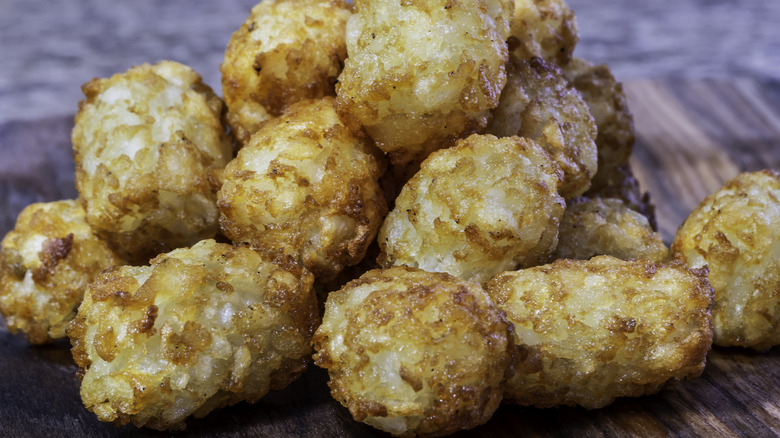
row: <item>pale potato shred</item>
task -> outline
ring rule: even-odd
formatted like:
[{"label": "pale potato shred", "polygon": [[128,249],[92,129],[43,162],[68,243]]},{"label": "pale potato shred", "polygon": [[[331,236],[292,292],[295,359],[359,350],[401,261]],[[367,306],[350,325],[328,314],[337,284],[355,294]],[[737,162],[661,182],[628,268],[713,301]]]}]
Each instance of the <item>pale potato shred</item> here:
[{"label": "pale potato shred", "polygon": [[485,131],[499,137],[519,136],[533,139],[540,143],[556,161],[564,175],[563,183],[558,190],[566,200],[583,194],[590,186],[590,182],[597,170],[597,147],[594,141],[597,136],[596,126],[587,106],[579,92],[570,86],[559,68],[538,58],[522,61],[510,57],[507,67],[508,80],[494,113],[494,118]]},{"label": "pale potato shred", "polygon": [[432,273],[409,267],[394,267],[389,269],[370,271],[329,296],[322,324],[314,335],[315,363],[329,370],[331,392],[357,419],[394,435],[440,436],[476,426],[487,421],[501,402],[505,375],[509,362],[509,326],[494,306],[481,286],[441,273]]},{"label": "pale potato shred", "polygon": [[454,147],[435,152],[424,161],[419,172],[405,185],[379,233],[380,262],[383,266],[406,265],[434,272],[446,272],[461,278],[485,283],[493,276],[504,271],[538,264],[546,259],[557,245],[558,227],[566,204],[556,190],[561,182],[561,173],[557,165],[541,146],[532,140],[518,137],[498,138],[494,136],[475,134],[457,143]]},{"label": "pale potato shred", "polygon": [[104,271],[87,289],[77,316],[67,330],[82,380],[81,396],[85,406],[96,414],[100,420],[167,430],[184,429],[184,419],[191,415],[202,417],[213,409],[243,401],[255,402],[269,391],[283,388],[304,371],[311,356],[310,339],[319,321],[312,275],[293,261],[283,257],[274,260],[266,258],[251,249],[205,240],[190,248],[178,249],[155,258],[149,266],[122,266]]},{"label": "pale potato shred", "polygon": [[636,136],[624,89],[605,65],[596,65],[573,54],[579,39],[575,14],[563,0],[264,0],[257,4],[228,41],[221,67],[223,102],[192,68],[169,60],[86,82],[72,133],[78,199],[31,205],[20,213],[15,229],[3,239],[0,255],[0,310],[9,329],[37,345],[68,335],[79,371],[82,402],[102,421],[173,431],[184,429],[188,418],[243,401],[252,403],[301,376],[312,359],[328,371],[331,394],[358,420],[397,436],[442,436],[487,423],[502,401],[537,407],[573,405],[599,409],[619,397],[644,395],[702,374],[711,344],[765,349],[780,343],[780,179],[773,170],[743,174],[703,201],[680,228],[670,252],[655,229],[654,209],[628,164]]},{"label": "pale potato shred", "polygon": [[353,124],[362,125],[395,165],[418,164],[432,151],[451,145],[458,139],[485,127],[506,81],[505,63],[508,56],[506,41],[513,7],[511,0],[426,0],[410,1],[388,0],[355,0],[353,13],[347,24],[347,59],[336,89],[340,109]]},{"label": "pale potato shred", "polygon": [[82,86],[86,99],[80,103],[72,134],[73,152],[76,165],[76,184],[88,223],[96,234],[107,241],[124,257],[134,263],[143,264],[160,252],[195,243],[200,239],[213,237],[217,231],[219,214],[216,204],[216,189],[213,185],[214,171],[221,170],[231,158],[232,146],[221,122],[223,103],[190,67],[170,61],[163,61],[155,65],[141,65],[107,79],[95,79]]},{"label": "pale potato shred", "polygon": [[264,120],[281,115],[290,105],[301,100],[335,95],[334,87],[347,54],[346,41],[346,24],[351,12],[351,6],[343,0],[264,0],[256,5],[239,30],[234,33],[229,41],[221,67],[224,98],[229,109],[227,117],[230,127],[239,142],[244,145]]},{"label": "pale potato shred", "polygon": [[582,259],[586,260],[597,255],[610,255],[623,260],[636,259],[643,259],[661,262],[669,258],[669,250],[663,242],[661,235],[653,230],[646,217],[628,207],[623,200],[611,198],[578,198],[569,202],[560,224],[558,245],[555,251],[555,258]]},{"label": "pale potato shred", "polygon": [[634,175],[630,163],[626,163],[602,175],[604,180],[597,174],[598,179],[604,184],[597,187],[592,187],[584,195],[589,198],[612,198],[619,199],[625,203],[629,208],[640,213],[646,217],[653,230],[657,230],[655,207],[651,201],[650,194],[642,191],[638,181]]},{"label": "pale potato shred", "polygon": [[506,383],[506,396],[509,401],[523,405],[542,407],[577,405],[592,409],[605,406],[618,397],[655,393],[673,380],[696,378],[703,370],[713,340],[710,310],[713,292],[706,278],[706,269],[689,269],[680,262],[664,265],[646,260],[624,261],[608,256],[598,256],[586,261],[561,259],[551,264],[498,275],[489,282],[487,290],[499,309],[506,312],[508,320],[514,324],[516,372]]},{"label": "pale potato shred", "polygon": [[220,220],[224,233],[235,242],[245,242],[260,250],[273,252],[280,251],[291,254],[321,280],[331,280],[344,268],[358,263],[364,256],[368,246],[374,239],[387,211],[386,204],[378,180],[383,170],[382,161],[373,145],[362,135],[350,131],[339,119],[333,98],[328,97],[320,100],[306,100],[291,106],[285,114],[266,123],[251,138],[225,170],[224,184],[219,193],[218,204],[222,214]]},{"label": "pale potato shred", "polygon": [[767,170],[741,174],[727,182],[725,186],[702,201],[678,230],[672,248],[676,257],[693,267],[709,266],[709,278],[715,291],[715,306],[713,310],[715,344],[725,346],[739,346],[762,350],[780,344],[780,176],[774,171]]},{"label": "pale potato shred", "polygon": [[589,110],[597,126],[598,135],[595,140],[598,151],[598,169],[592,180],[591,192],[605,189],[614,178],[614,174],[620,172],[619,167],[627,165],[632,151],[635,139],[634,135],[633,118],[628,109],[627,99],[620,82],[616,81],[607,65],[595,65],[581,58],[574,58],[563,69],[566,78],[575,89],[579,91]]},{"label": "pale potato shred", "polygon": [[511,35],[508,40],[511,53],[518,59],[525,60],[535,57],[541,58],[563,67],[570,61],[573,52],[579,40],[578,30],[575,14],[563,0],[514,0],[514,18],[511,25]]},{"label": "pale potato shred", "polygon": [[106,243],[95,236],[85,220],[85,211],[75,199],[46,203],[30,204],[19,214],[15,228],[4,237],[0,254],[0,310],[10,331],[15,333],[21,330],[32,344],[40,344],[64,337],[67,324],[75,315],[87,286],[101,270],[122,263]]}]

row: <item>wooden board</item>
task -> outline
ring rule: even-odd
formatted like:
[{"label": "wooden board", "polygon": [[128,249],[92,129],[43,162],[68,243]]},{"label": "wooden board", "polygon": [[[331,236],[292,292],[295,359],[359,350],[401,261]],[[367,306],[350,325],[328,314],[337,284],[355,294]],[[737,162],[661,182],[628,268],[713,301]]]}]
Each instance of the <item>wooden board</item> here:
[{"label": "wooden board", "polygon": [[[651,193],[656,204],[660,231],[668,243],[677,227],[698,202],[739,172],[767,168],[780,169],[780,84],[749,81],[637,82],[625,84],[635,118],[638,137],[632,164],[644,188]],[[673,386],[655,395],[632,399],[622,399],[603,409],[591,411],[575,408],[541,410],[508,405],[502,406],[488,424],[456,436],[586,437],[591,436],[780,436],[780,346],[761,354],[741,349],[714,348],[710,353],[703,377]],[[79,386],[67,341],[44,347],[31,347],[19,336],[10,335],[3,325],[0,329],[0,436],[161,436],[155,432],[100,423],[81,404],[78,393]],[[255,405],[241,404],[215,412],[203,419],[188,422],[188,431],[178,436],[211,436],[215,437],[386,436],[370,427],[354,422],[347,411],[329,397],[326,372],[313,367],[298,381],[282,391],[269,395]],[[74,196],[69,137],[72,122],[69,117],[0,125],[0,234],[11,229],[17,213],[28,203]]]}]

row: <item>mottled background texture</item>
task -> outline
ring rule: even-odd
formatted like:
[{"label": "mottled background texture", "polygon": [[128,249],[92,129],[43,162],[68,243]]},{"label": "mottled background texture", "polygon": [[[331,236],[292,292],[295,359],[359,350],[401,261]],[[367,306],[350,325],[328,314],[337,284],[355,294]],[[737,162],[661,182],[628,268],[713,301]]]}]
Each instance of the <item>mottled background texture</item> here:
[{"label": "mottled background texture", "polygon": [[[0,0],[0,121],[29,120],[75,113],[81,85],[93,77],[106,77],[140,63],[171,59],[190,65],[203,75],[206,82],[221,94],[218,67],[229,37],[249,13],[254,0],[136,0],[132,1],[102,0]],[[575,54],[600,63],[609,63],[619,80],[686,78],[737,78],[780,79],[780,0],[657,0],[649,2],[622,0],[568,0],[578,17],[582,39]]]}]

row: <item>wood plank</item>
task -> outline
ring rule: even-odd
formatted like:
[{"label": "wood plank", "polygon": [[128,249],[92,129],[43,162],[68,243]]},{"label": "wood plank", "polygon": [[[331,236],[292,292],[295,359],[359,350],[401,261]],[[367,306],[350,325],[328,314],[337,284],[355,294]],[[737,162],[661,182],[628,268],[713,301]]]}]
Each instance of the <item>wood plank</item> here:
[{"label": "wood plank", "polygon": [[[644,189],[650,191],[656,204],[660,230],[668,242],[686,215],[706,196],[739,172],[770,167],[780,170],[780,83],[745,81],[678,81],[670,82],[636,81],[625,85],[635,119],[638,140],[632,163]],[[780,436],[780,347],[762,354],[740,349],[714,348],[710,353],[707,367],[701,378],[677,384],[651,396],[619,400],[606,408],[592,411],[577,408],[537,409],[503,405],[488,424],[454,436],[600,437],[605,436]],[[29,346],[22,337],[9,334],[3,323],[0,327],[0,422],[0,436],[162,436],[156,432],[100,423],[93,414],[82,407],[78,392],[79,383],[66,341],[43,347]],[[269,395],[253,406],[242,403],[188,422],[188,431],[177,436],[235,437],[240,436],[277,437],[317,436],[378,437],[386,435],[352,420],[348,412],[330,397],[324,371],[313,367],[287,389]],[[0,233],[4,234],[12,227],[19,210],[29,203],[75,196],[69,137],[71,117],[0,125],[3,159],[0,163]]]},{"label": "wood plank", "polygon": [[658,216],[659,231],[667,243],[671,242],[679,225],[702,200],[740,172],[760,170],[765,168],[780,169],[780,84],[776,82],[761,83],[747,80],[723,81],[709,80],[693,81],[680,80],[661,83],[653,81],[633,81],[625,84],[625,89],[635,121],[637,140],[631,162],[641,186],[650,193]]}]

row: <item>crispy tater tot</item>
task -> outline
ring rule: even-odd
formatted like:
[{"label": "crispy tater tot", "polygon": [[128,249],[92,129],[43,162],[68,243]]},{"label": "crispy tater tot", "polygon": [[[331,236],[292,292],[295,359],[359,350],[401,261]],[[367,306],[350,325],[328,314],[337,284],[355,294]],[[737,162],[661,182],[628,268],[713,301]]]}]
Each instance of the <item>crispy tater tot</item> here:
[{"label": "crispy tater tot", "polygon": [[564,68],[564,73],[571,85],[581,93],[597,126],[598,134],[595,140],[598,152],[598,169],[591,181],[591,186],[584,195],[590,198],[619,198],[626,202],[628,206],[644,215],[648,220],[653,230],[657,230],[655,210],[648,193],[642,192],[636,179],[633,175],[629,162],[635,140],[633,117],[629,110],[622,84],[615,79],[607,65],[595,66],[586,60],[574,57]]},{"label": "crispy tater tot", "polygon": [[453,145],[454,141],[484,127],[506,81],[505,64],[508,56],[506,42],[513,5],[511,0],[465,0],[457,2],[446,0],[420,0],[400,2],[396,0],[356,0],[347,28],[348,57],[336,88],[340,109],[351,124],[362,125],[395,165],[418,164],[432,151]]},{"label": "crispy tater tot", "polygon": [[629,208],[640,213],[646,217],[652,229],[656,231],[658,230],[655,212],[655,207],[648,192],[643,192],[638,181],[634,176],[629,162],[614,169],[607,174],[600,174],[605,178],[601,180],[602,184],[596,187],[592,187],[583,195],[589,198],[614,198],[622,200]]},{"label": "crispy tater tot", "polygon": [[257,249],[274,252],[283,251],[294,256],[320,280],[331,280],[345,267],[359,263],[376,234],[388,210],[378,180],[383,170],[380,153],[363,134],[351,132],[341,121],[335,109],[335,100],[329,96],[320,100],[302,101],[291,106],[287,113],[264,124],[225,169],[224,183],[219,193],[220,223],[224,234],[235,242],[247,242]]},{"label": "crispy tater tot", "polygon": [[305,99],[335,96],[335,81],[341,72],[346,54],[346,24],[352,7],[344,0],[263,0],[253,8],[250,15],[232,36],[226,48],[224,61],[221,65],[223,95],[228,108],[227,119],[232,131],[239,142],[245,144],[263,121],[269,118],[281,115],[291,104]]},{"label": "crispy tater tot", "polygon": [[76,186],[86,213],[86,220],[98,236],[108,241],[119,254],[134,264],[142,264],[161,252],[194,243],[203,238],[214,236],[217,230],[219,213],[216,204],[216,188],[210,184],[211,172],[224,167],[232,153],[232,145],[221,123],[222,102],[191,68],[171,61],[163,61],[154,65],[140,65],[106,79],[94,79],[82,87],[86,99],[80,102],[72,137],[76,167]]},{"label": "crispy tater tot", "polygon": [[710,281],[715,291],[715,302],[713,313],[715,344],[722,346],[739,346],[762,350],[780,344],[780,176],[773,170],[743,173],[727,182],[725,186],[703,200],[678,229],[672,247],[675,256],[693,267],[708,266]]},{"label": "crispy tater tot", "polygon": [[696,378],[703,371],[712,340],[711,316],[712,290],[706,279],[706,269],[689,269],[680,262],[664,265],[645,260],[624,261],[608,256],[598,256],[587,261],[560,259],[551,264],[498,275],[488,284],[488,292],[498,308],[506,312],[507,319],[514,324],[516,372],[507,382],[505,396],[508,401],[528,406],[545,407],[564,405],[579,405],[589,409],[600,408],[623,396],[637,396],[656,392],[675,380]]},{"label": "crispy tater tot", "polygon": [[121,266],[105,271],[88,287],[77,316],[68,327],[68,334],[73,345],[73,356],[80,369],[82,402],[100,420],[121,425],[132,421],[136,426],[165,430],[181,430],[188,416],[202,417],[215,409],[242,401],[255,402],[269,391],[284,388],[305,370],[311,354],[310,340],[318,322],[316,297],[312,288],[313,276],[290,259],[269,260],[251,249],[205,240],[190,248],[178,249],[153,259],[151,266]]},{"label": "crispy tater tot", "polygon": [[511,26],[511,36],[508,40],[510,51],[517,59],[529,59],[533,57],[539,57],[563,67],[568,63],[579,40],[578,30],[575,15],[564,0],[514,0],[515,7],[514,16]]},{"label": "crispy tater tot", "polygon": [[501,403],[504,377],[512,372],[507,352],[510,347],[508,325],[478,284],[464,281],[443,273],[431,273],[407,267],[394,267],[387,270],[372,270],[328,296],[323,321],[313,338],[315,364],[328,370],[332,396],[347,407],[355,419],[397,436],[442,436],[485,423]]},{"label": "crispy tater tot", "polygon": [[644,259],[661,262],[669,258],[669,251],[663,242],[661,235],[653,230],[645,216],[629,208],[623,200],[611,198],[577,198],[568,202],[559,230],[559,242],[555,252],[555,258],[588,259],[596,255],[609,255],[623,260],[636,259]]},{"label": "crispy tater tot", "polygon": [[596,125],[580,93],[569,85],[562,72],[558,67],[539,58],[521,61],[511,57],[507,67],[508,78],[492,120],[485,132],[500,137],[516,135],[533,139],[540,143],[558,163],[564,173],[564,181],[559,191],[564,198],[568,199],[581,195],[590,187],[590,180],[597,171],[597,148],[594,141],[597,137]]},{"label": "crispy tater tot", "polygon": [[87,285],[101,270],[121,263],[120,259],[108,248],[107,244],[97,238],[86,223],[84,210],[75,199],[32,204],[23,209],[17,218],[16,227],[4,237],[0,254],[0,310],[11,333],[23,332],[30,343],[40,344],[64,337],[67,324],[75,315]]},{"label": "crispy tater tot", "polygon": [[495,274],[508,270],[535,265],[545,261],[557,244],[558,227],[565,207],[564,199],[556,192],[562,173],[546,152],[533,140],[516,137],[497,138],[491,135],[474,134],[448,149],[435,152],[423,163],[419,172],[405,185],[381,228],[378,239],[381,250],[380,261],[381,266],[406,265],[434,272],[447,272],[458,277],[485,283]]},{"label": "crispy tater tot", "polygon": [[579,58],[575,58],[563,69],[565,75],[573,87],[581,93],[597,126],[598,134],[595,140],[598,151],[598,170],[593,178],[591,187],[593,191],[598,191],[608,185],[614,173],[619,172],[618,168],[627,164],[632,151],[635,139],[633,121],[633,117],[629,111],[626,97],[621,83],[616,80],[607,65],[595,66],[586,60]]}]

